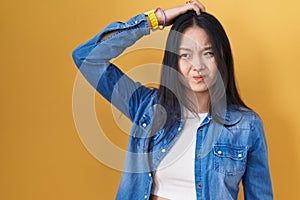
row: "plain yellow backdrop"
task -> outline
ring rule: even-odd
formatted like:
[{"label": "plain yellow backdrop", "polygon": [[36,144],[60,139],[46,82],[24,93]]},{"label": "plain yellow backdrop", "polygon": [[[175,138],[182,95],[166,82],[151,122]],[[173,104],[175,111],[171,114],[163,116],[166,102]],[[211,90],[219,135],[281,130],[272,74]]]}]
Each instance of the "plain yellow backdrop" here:
[{"label": "plain yellow backdrop", "polygon": [[[77,70],[71,58],[71,52],[76,46],[90,38],[112,21],[125,21],[134,15],[158,7],[166,8],[186,2],[177,0],[123,0],[107,1],[85,0],[50,0],[40,1],[30,0],[26,1],[2,1],[0,8],[1,13],[0,23],[1,37],[0,54],[1,58],[0,87],[1,92],[0,105],[1,115],[0,120],[0,199],[11,200],[54,200],[62,199],[85,200],[114,199],[120,176],[120,172],[103,165],[87,151],[80,139],[75,126],[72,111],[72,93]],[[300,110],[299,106],[300,68],[299,64],[300,40],[300,2],[294,1],[269,0],[265,1],[251,0],[203,0],[208,12],[214,14],[222,23],[230,39],[235,60],[237,81],[242,96],[248,105],[259,113],[264,122],[269,148],[269,157],[275,197],[280,200],[293,200],[300,199],[299,181],[300,147],[298,143],[300,139]],[[96,95],[96,110],[99,122],[107,132],[113,132],[108,137],[120,147],[125,148],[127,138],[114,123],[111,112],[111,107],[100,96]],[[118,60],[124,71],[137,64],[143,63],[142,56],[133,56]],[[159,62],[160,54],[156,52],[153,57],[154,61]]]}]

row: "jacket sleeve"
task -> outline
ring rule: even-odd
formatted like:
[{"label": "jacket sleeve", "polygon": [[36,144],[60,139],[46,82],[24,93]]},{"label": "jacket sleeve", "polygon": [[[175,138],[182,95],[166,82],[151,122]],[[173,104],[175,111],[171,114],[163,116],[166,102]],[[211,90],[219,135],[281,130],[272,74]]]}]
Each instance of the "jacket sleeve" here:
[{"label": "jacket sleeve", "polygon": [[247,161],[247,166],[246,171],[243,177],[243,182],[244,194],[245,200],[273,200],[273,195],[271,179],[268,162],[268,154],[267,145],[262,122],[259,117],[255,114],[255,118],[252,122],[251,128],[253,139],[253,146],[249,149]]},{"label": "jacket sleeve", "polygon": [[[112,23],[90,40],[82,44],[75,49],[72,54],[74,62],[80,71],[90,84],[105,98],[109,101],[123,113],[132,120],[134,116],[133,116],[137,108],[133,106],[139,105],[139,102],[152,91],[151,90],[132,80],[127,76],[118,68],[114,64],[110,63],[110,60],[118,56],[128,47],[132,45],[143,36],[150,33],[147,20],[144,14],[141,14],[134,17],[125,23],[117,22]],[[102,40],[103,35],[113,31],[117,32]]]}]

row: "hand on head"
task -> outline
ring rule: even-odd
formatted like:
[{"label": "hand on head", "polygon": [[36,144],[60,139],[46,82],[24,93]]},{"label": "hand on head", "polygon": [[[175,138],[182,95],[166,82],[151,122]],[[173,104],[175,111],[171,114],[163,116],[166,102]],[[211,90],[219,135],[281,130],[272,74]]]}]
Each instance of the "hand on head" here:
[{"label": "hand on head", "polygon": [[[191,0],[193,1],[189,1],[182,5],[171,8],[164,10],[165,16],[163,14],[162,12],[157,12],[155,13],[157,17],[159,25],[163,25],[164,21],[165,20],[165,25],[171,25],[178,16],[187,12],[188,11],[193,10],[195,11],[197,15],[199,15],[206,10],[204,5],[198,0]],[[165,17],[165,19],[163,18]]]}]

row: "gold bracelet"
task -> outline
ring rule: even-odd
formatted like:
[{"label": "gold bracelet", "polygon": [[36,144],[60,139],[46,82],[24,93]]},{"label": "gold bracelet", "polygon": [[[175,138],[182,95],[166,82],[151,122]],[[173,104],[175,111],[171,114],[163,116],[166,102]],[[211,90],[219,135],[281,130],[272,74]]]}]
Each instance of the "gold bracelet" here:
[{"label": "gold bracelet", "polygon": [[155,10],[152,10],[145,13],[145,16],[146,14],[149,18],[151,25],[152,29],[154,30],[158,29],[159,25],[158,27],[158,20],[155,14]]}]

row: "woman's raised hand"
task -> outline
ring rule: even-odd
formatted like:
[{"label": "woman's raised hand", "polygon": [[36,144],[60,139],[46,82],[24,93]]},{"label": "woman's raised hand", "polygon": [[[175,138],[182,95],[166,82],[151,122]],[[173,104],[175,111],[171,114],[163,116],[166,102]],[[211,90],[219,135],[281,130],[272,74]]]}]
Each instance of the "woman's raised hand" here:
[{"label": "woman's raised hand", "polygon": [[[187,11],[194,10],[198,16],[199,14],[200,16],[201,12],[205,12],[205,6],[198,0],[191,0],[182,5],[178,6],[168,9],[164,10],[166,18],[166,24],[164,25],[171,25],[176,17],[187,12]],[[156,14],[159,24],[162,25],[164,21],[164,16],[162,12],[157,11],[155,14]]]}]

